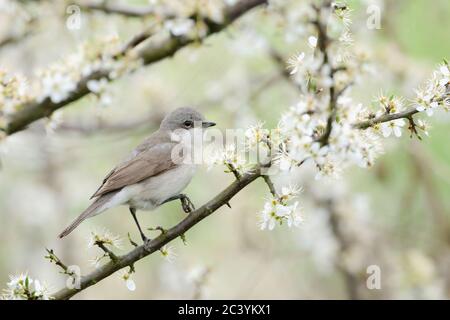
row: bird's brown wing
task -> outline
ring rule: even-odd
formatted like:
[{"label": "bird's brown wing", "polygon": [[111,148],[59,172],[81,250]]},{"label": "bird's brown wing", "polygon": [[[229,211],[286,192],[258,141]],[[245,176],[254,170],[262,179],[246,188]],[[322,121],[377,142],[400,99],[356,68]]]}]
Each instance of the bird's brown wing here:
[{"label": "bird's brown wing", "polygon": [[157,175],[178,165],[171,160],[171,154],[174,143],[161,143],[141,152],[134,157],[126,161],[119,165],[108,174],[99,188],[93,195],[91,198],[97,197],[115,190],[121,189],[126,186],[134,184],[153,176]]}]

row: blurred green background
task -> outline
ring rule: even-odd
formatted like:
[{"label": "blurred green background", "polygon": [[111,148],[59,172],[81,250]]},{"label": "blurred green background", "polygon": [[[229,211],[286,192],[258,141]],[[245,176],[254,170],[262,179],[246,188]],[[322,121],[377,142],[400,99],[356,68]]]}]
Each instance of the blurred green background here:
[{"label": "blurred green background", "polygon": [[[187,247],[178,239],[172,243],[178,258],[170,264],[156,253],[136,265],[136,291],[130,293],[118,276],[113,276],[79,294],[75,298],[150,299],[203,298],[226,299],[313,299],[322,298],[345,299],[351,297],[349,278],[357,282],[357,298],[430,298],[447,299],[450,294],[450,188],[449,114],[443,113],[429,119],[432,125],[429,136],[418,142],[405,135],[399,141],[387,140],[384,153],[370,170],[352,168],[344,173],[342,180],[331,185],[314,183],[308,173],[298,173],[298,180],[305,190],[300,199],[306,215],[305,226],[295,230],[283,228],[271,232],[259,231],[257,224],[257,212],[261,210],[268,191],[262,180],[252,184],[230,201],[232,209],[224,207],[186,234]],[[179,106],[196,106],[221,128],[242,128],[262,120],[270,127],[276,125],[280,115],[296,102],[297,93],[287,81],[278,75],[279,69],[259,42],[260,37],[287,57],[305,47],[305,40],[286,43],[275,19],[260,12],[254,12],[226,31],[209,39],[202,45],[185,48],[170,58],[115,81],[108,89],[114,99],[110,106],[102,107],[94,97],[87,97],[64,109],[51,123],[57,128],[48,132],[37,126],[1,141],[0,205],[0,283],[6,283],[9,274],[26,271],[32,276],[46,281],[57,290],[65,281],[56,268],[43,259],[46,247],[53,248],[66,264],[78,264],[84,274],[94,269],[88,260],[100,252],[86,247],[90,229],[103,227],[125,238],[129,231],[135,240],[140,239],[126,207],[117,208],[85,222],[68,239],[56,240],[57,234],[90,203],[88,199],[106,173],[146,136],[153,131],[165,113]],[[365,29],[366,9],[370,1],[349,1],[353,9],[355,42],[369,50],[378,72],[354,89],[354,95],[365,104],[370,104],[381,90],[413,98],[414,90],[450,52],[450,2],[446,0],[396,0],[376,1],[382,8],[382,30]],[[83,12],[83,27],[75,32],[64,28],[64,2],[57,5],[49,4],[34,34],[23,41],[0,49],[0,66],[33,78],[33,71],[46,66],[74,51],[79,43],[116,32],[123,42],[141,28],[145,21]],[[335,248],[343,245],[330,234],[329,218],[317,219],[325,208],[313,200],[311,190],[323,194],[339,192],[353,204],[356,196],[363,195],[363,209],[356,204],[343,210],[349,215],[349,243],[356,248],[345,252]],[[202,169],[185,191],[197,206],[206,202],[234,179],[221,168]],[[153,212],[138,213],[141,223],[147,226],[173,226],[185,216],[178,203],[170,203]],[[365,286],[366,268],[370,265],[380,265],[382,272],[382,290],[368,290]],[[1,23],[0,30],[9,32],[12,24]],[[360,223],[361,211],[367,215]],[[353,220],[351,210],[359,216]]]}]

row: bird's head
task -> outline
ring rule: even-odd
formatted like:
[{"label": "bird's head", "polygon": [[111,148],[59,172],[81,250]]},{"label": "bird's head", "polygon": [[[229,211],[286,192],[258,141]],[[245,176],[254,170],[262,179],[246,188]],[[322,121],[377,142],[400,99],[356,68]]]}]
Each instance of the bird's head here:
[{"label": "bird's head", "polygon": [[163,120],[160,127],[161,129],[173,131],[179,129],[183,129],[188,130],[196,128],[206,128],[217,125],[213,122],[205,121],[204,116],[193,108],[186,107],[182,107],[175,110],[168,114]]}]

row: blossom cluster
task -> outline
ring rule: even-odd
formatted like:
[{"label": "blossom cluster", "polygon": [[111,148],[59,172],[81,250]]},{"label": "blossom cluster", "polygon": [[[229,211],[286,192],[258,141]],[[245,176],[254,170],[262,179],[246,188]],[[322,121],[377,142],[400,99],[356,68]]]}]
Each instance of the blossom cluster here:
[{"label": "blossom cluster", "polygon": [[[68,56],[68,57],[44,70],[37,72],[41,80],[38,86],[38,91],[37,101],[40,102],[49,99],[54,103],[59,103],[68,98],[70,94],[76,91],[82,78],[87,80],[87,87],[91,92],[100,97],[105,93],[105,86],[108,80],[114,79],[124,73],[137,67],[140,63],[131,56],[126,56],[118,59],[116,55],[120,52],[121,43],[116,36],[111,36],[99,44],[92,44],[86,43],[80,46],[77,52]],[[101,103],[109,104],[111,99],[108,96],[101,99]]]},{"label": "blossom cluster", "polygon": [[269,199],[268,199],[264,205],[264,209],[259,213],[260,221],[259,225],[261,230],[273,230],[277,224],[282,225],[284,221],[289,227],[297,227],[304,221],[301,215],[298,201],[292,202],[297,196],[300,191],[298,188],[293,188],[283,187],[280,195],[274,195]]},{"label": "blossom cluster", "polygon": [[30,278],[26,273],[15,276],[10,276],[10,280],[7,284],[7,289],[4,289],[4,293],[0,297],[0,299],[9,300],[47,300],[51,299],[48,289],[47,285],[45,283],[41,283],[39,280]]},{"label": "blossom cluster", "polygon": [[298,104],[290,108],[282,117],[280,126],[284,131],[284,135],[289,137],[284,150],[277,159],[281,170],[289,170],[294,166],[305,161],[313,161],[319,170],[315,178],[319,179],[324,176],[338,177],[343,166],[354,163],[362,167],[371,166],[376,158],[382,151],[378,136],[372,130],[360,130],[353,127],[354,123],[363,119],[368,112],[361,104],[355,104],[352,98],[346,95],[340,96],[336,102],[336,118],[326,144],[322,142],[321,138],[325,132],[329,115],[327,104],[311,95],[305,95]]},{"label": "blossom cluster", "polygon": [[28,82],[26,78],[20,75],[9,75],[5,70],[0,70],[0,115],[7,116],[13,112],[16,107],[24,104],[32,99],[32,98],[29,92],[29,86]]},{"label": "blossom cluster", "polygon": [[130,55],[119,58],[115,55],[120,51],[121,44],[117,37],[113,36],[97,44],[87,43],[80,46],[78,50],[61,61],[55,63],[47,68],[37,72],[38,82],[30,83],[25,77],[8,75],[5,71],[0,71],[0,113],[1,119],[18,110],[26,104],[32,102],[40,103],[47,100],[55,104],[61,103],[70,97],[70,95],[80,90],[83,85],[98,98],[102,105],[109,105],[112,100],[106,89],[106,85],[108,81],[116,78],[120,75],[134,69],[141,63]]},{"label": "blossom cluster", "polygon": [[[123,245],[123,241],[121,237],[113,234],[105,229],[98,231],[92,231],[88,239],[88,248],[90,248],[101,245],[105,245],[109,246],[113,248],[122,249]],[[100,267],[101,263],[104,258],[108,257],[108,253],[104,251],[104,254],[95,257],[90,261],[96,268]]]},{"label": "blossom cluster", "polygon": [[242,175],[243,174],[251,171],[255,164],[256,163],[251,162],[245,157],[245,153],[240,145],[231,143],[221,147],[217,147],[213,146],[209,148],[205,151],[206,155],[205,159],[208,164],[209,168],[215,165],[224,165],[226,168],[225,172],[229,173],[231,172]]},{"label": "blossom cluster", "polygon": [[[330,2],[330,7],[302,6],[301,14],[293,20],[313,21],[314,31],[302,30],[301,36],[306,37],[309,50],[295,55],[288,60],[288,69],[293,81],[299,86],[301,93],[298,102],[282,115],[275,136],[261,124],[249,128],[246,132],[245,150],[258,149],[257,163],[279,168],[271,172],[288,171],[306,162],[312,162],[317,169],[315,176],[317,180],[325,177],[338,178],[343,169],[351,165],[357,165],[364,168],[372,166],[377,157],[383,153],[382,139],[392,136],[401,137],[403,129],[407,128],[418,136],[418,129],[428,135],[428,124],[420,119],[413,119],[412,115],[401,116],[405,111],[415,110],[432,115],[434,110],[439,107],[448,112],[449,106],[449,64],[445,62],[422,89],[417,91],[417,97],[408,105],[403,98],[381,94],[377,97],[375,109],[371,106],[367,107],[355,100],[351,94],[352,87],[360,83],[363,74],[371,71],[367,53],[354,47],[350,29],[351,22],[349,6]],[[277,224],[286,220],[289,226],[295,224],[291,216],[297,205],[286,205],[275,196],[265,203],[264,209],[261,213],[261,228],[272,230]],[[239,145],[234,144],[224,149],[216,159],[215,164],[223,164],[241,173],[253,164],[244,157],[239,157]],[[284,2],[272,1],[271,7],[289,16],[289,12],[283,12]],[[374,119],[383,119],[361,129],[357,124]],[[260,156],[260,150],[269,155],[269,159]]]},{"label": "blossom cluster", "polygon": [[153,1],[156,2],[152,6],[157,16],[165,17],[162,27],[173,36],[180,37],[199,38],[205,36],[208,31],[208,26],[206,21],[210,21],[214,23],[223,23],[225,8],[234,4],[237,1],[229,0],[188,0],[184,1],[171,0],[167,1]]},{"label": "blossom cluster", "polygon": [[450,71],[448,62],[445,60],[443,64],[439,68],[439,70],[434,72],[431,79],[427,82],[423,88],[416,90],[416,97],[415,101],[416,106],[416,110],[420,112],[426,112],[427,116],[432,116],[436,109],[440,107],[446,111],[450,111]]}]

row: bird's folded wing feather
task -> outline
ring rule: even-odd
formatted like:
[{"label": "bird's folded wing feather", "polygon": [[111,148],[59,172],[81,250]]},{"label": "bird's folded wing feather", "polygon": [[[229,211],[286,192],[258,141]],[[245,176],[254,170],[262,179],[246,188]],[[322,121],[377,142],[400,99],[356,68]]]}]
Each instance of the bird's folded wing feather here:
[{"label": "bird's folded wing feather", "polygon": [[174,143],[161,143],[139,153],[135,156],[120,164],[107,175],[104,180],[103,183],[91,198],[97,197],[112,191],[114,191],[139,182],[173,168],[177,166],[172,160],[171,154]]}]

